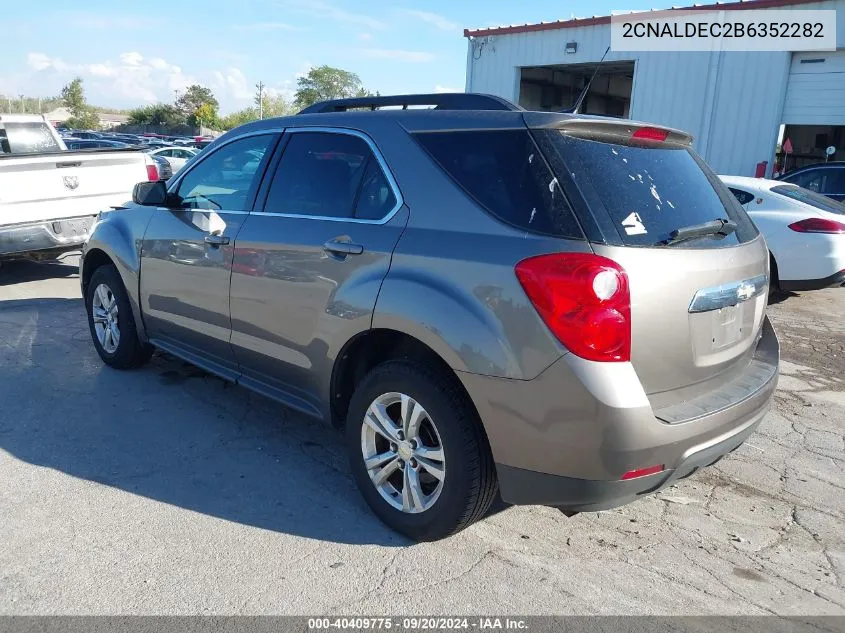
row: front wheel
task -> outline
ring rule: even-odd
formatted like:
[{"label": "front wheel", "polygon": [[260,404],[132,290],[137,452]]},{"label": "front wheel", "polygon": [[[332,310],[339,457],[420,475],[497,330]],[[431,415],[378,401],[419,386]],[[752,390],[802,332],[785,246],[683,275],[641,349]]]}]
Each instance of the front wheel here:
[{"label": "front wheel", "polygon": [[408,361],[389,361],[376,367],[358,385],[351,402],[345,428],[352,474],[367,503],[378,517],[391,528],[413,539],[423,541],[436,540],[458,532],[485,515],[497,491],[497,483],[494,466],[487,441],[472,405],[451,376],[437,370]]},{"label": "front wheel", "polygon": [[127,369],[140,366],[149,360],[153,352],[152,346],[143,343],[139,340],[127,293],[117,269],[110,264],[101,266],[95,270],[88,285],[85,299],[88,316],[89,327],[95,348],[103,361],[110,366],[120,369]]}]

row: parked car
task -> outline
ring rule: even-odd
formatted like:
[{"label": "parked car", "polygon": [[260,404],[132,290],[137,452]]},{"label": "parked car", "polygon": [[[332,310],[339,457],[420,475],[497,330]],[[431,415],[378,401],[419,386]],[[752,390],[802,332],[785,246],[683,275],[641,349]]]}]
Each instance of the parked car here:
[{"label": "parked car", "polygon": [[186,147],[165,147],[161,148],[156,148],[148,150],[151,155],[163,158],[168,162],[174,173],[180,169],[192,158],[198,153],[198,150]]},{"label": "parked car", "polygon": [[731,176],[720,176],[754,221],[766,239],[771,256],[771,286],[786,291],[809,290],[845,285],[845,205],[820,194],[783,181]]},{"label": "parked car", "polygon": [[69,130],[70,135],[74,138],[83,139],[99,139],[103,138],[103,134],[98,132],[89,131],[73,130]]},{"label": "parked car", "polygon": [[[768,409],[777,382],[779,346],[766,314],[769,257],[765,241],[731,193],[696,155],[685,132],[624,120],[524,110],[494,96],[454,94],[364,98],[320,103],[295,116],[252,122],[221,136],[166,185],[143,183],[136,188],[133,208],[103,212],[85,248],[80,277],[93,344],[104,363],[117,368],[139,367],[157,347],[344,430],[353,476],[367,503],[386,524],[414,539],[438,539],[483,518],[498,490],[506,503],[555,505],[568,514],[617,506],[659,489],[720,459],[752,434]],[[437,109],[407,109],[407,105],[432,105]]]},{"label": "parked car", "polygon": [[129,202],[135,184],[142,180],[159,178],[154,162],[142,152],[112,151],[105,149],[77,151],[76,143],[101,143],[101,141],[73,140],[71,152],[45,117],[32,115],[0,115],[0,259],[52,259],[64,252],[80,249],[87,237],[99,209]]},{"label": "parked car", "polygon": [[90,139],[64,138],[64,142],[68,150],[98,149],[105,148],[110,148],[119,149],[133,147],[129,144],[117,141],[105,139]]},{"label": "parked car", "polygon": [[845,162],[836,162],[820,163],[806,166],[790,171],[780,176],[777,180],[793,184],[841,202],[845,202]]},{"label": "parked car", "polygon": [[159,180],[166,181],[172,178],[174,172],[172,166],[165,157],[160,156],[148,153],[150,157],[156,164],[159,176]]}]

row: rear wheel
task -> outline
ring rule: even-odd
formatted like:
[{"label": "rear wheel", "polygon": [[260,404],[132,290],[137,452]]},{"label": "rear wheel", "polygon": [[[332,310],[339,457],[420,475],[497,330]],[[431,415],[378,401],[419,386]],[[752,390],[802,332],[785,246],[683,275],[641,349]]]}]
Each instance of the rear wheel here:
[{"label": "rear wheel", "polygon": [[391,528],[415,540],[436,540],[458,532],[485,515],[498,489],[494,466],[487,442],[473,408],[453,378],[435,369],[404,360],[385,362],[371,371],[357,387],[351,402],[346,424],[346,434],[352,474],[366,501],[377,516]]},{"label": "rear wheel", "polygon": [[147,362],[152,357],[153,347],[139,340],[127,293],[117,269],[112,264],[106,264],[95,270],[88,284],[85,301],[88,314],[89,327],[94,345],[101,358],[106,364],[119,369],[127,369],[137,367]]}]

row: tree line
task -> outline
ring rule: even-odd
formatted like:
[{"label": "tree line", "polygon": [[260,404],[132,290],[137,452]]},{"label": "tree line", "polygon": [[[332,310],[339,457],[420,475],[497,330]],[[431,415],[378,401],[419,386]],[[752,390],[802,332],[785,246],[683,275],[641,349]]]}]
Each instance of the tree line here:
[{"label": "tree line", "polygon": [[311,68],[308,73],[297,80],[297,89],[290,100],[281,95],[264,93],[256,97],[253,105],[224,116],[219,115],[219,104],[211,89],[197,84],[187,87],[174,103],[157,103],[129,110],[118,110],[96,107],[87,102],[82,77],[76,77],[62,88],[60,96],[41,99],[30,97],[0,97],[0,111],[8,104],[9,111],[34,113],[47,112],[63,105],[72,114],[66,122],[68,127],[76,129],[97,129],[100,125],[98,112],[121,112],[129,115],[128,125],[159,126],[169,128],[189,127],[228,130],[260,118],[269,118],[290,115],[319,101],[330,99],[370,96],[376,94],[366,89],[357,73],[325,65]]},{"label": "tree line", "polygon": [[130,125],[151,125],[169,127],[177,127],[185,125],[223,130],[228,130],[258,119],[262,116],[269,118],[293,114],[302,109],[319,101],[328,99],[369,96],[373,93],[365,89],[358,75],[348,71],[325,65],[311,68],[308,73],[297,80],[297,89],[291,101],[280,95],[264,94],[256,96],[253,105],[224,116],[218,115],[219,103],[210,89],[200,85],[190,85],[174,104],[158,103],[131,110],[129,121]]}]

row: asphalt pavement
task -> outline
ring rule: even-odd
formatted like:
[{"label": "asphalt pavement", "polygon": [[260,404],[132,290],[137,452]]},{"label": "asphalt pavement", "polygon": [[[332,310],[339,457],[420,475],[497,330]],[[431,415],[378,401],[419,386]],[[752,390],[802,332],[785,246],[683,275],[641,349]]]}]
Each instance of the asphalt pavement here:
[{"label": "asphalt pavement", "polygon": [[774,409],[747,444],[718,464],[662,492],[620,509],[567,518],[554,509],[540,507],[498,508],[488,518],[452,538],[437,543],[413,544],[388,530],[371,515],[352,483],[339,434],[161,353],[140,371],[120,372],[103,366],[90,343],[73,257],[60,264],[6,263],[0,270],[0,614],[656,614],[845,614],[845,289],[780,297],[770,310],[785,360]]}]

